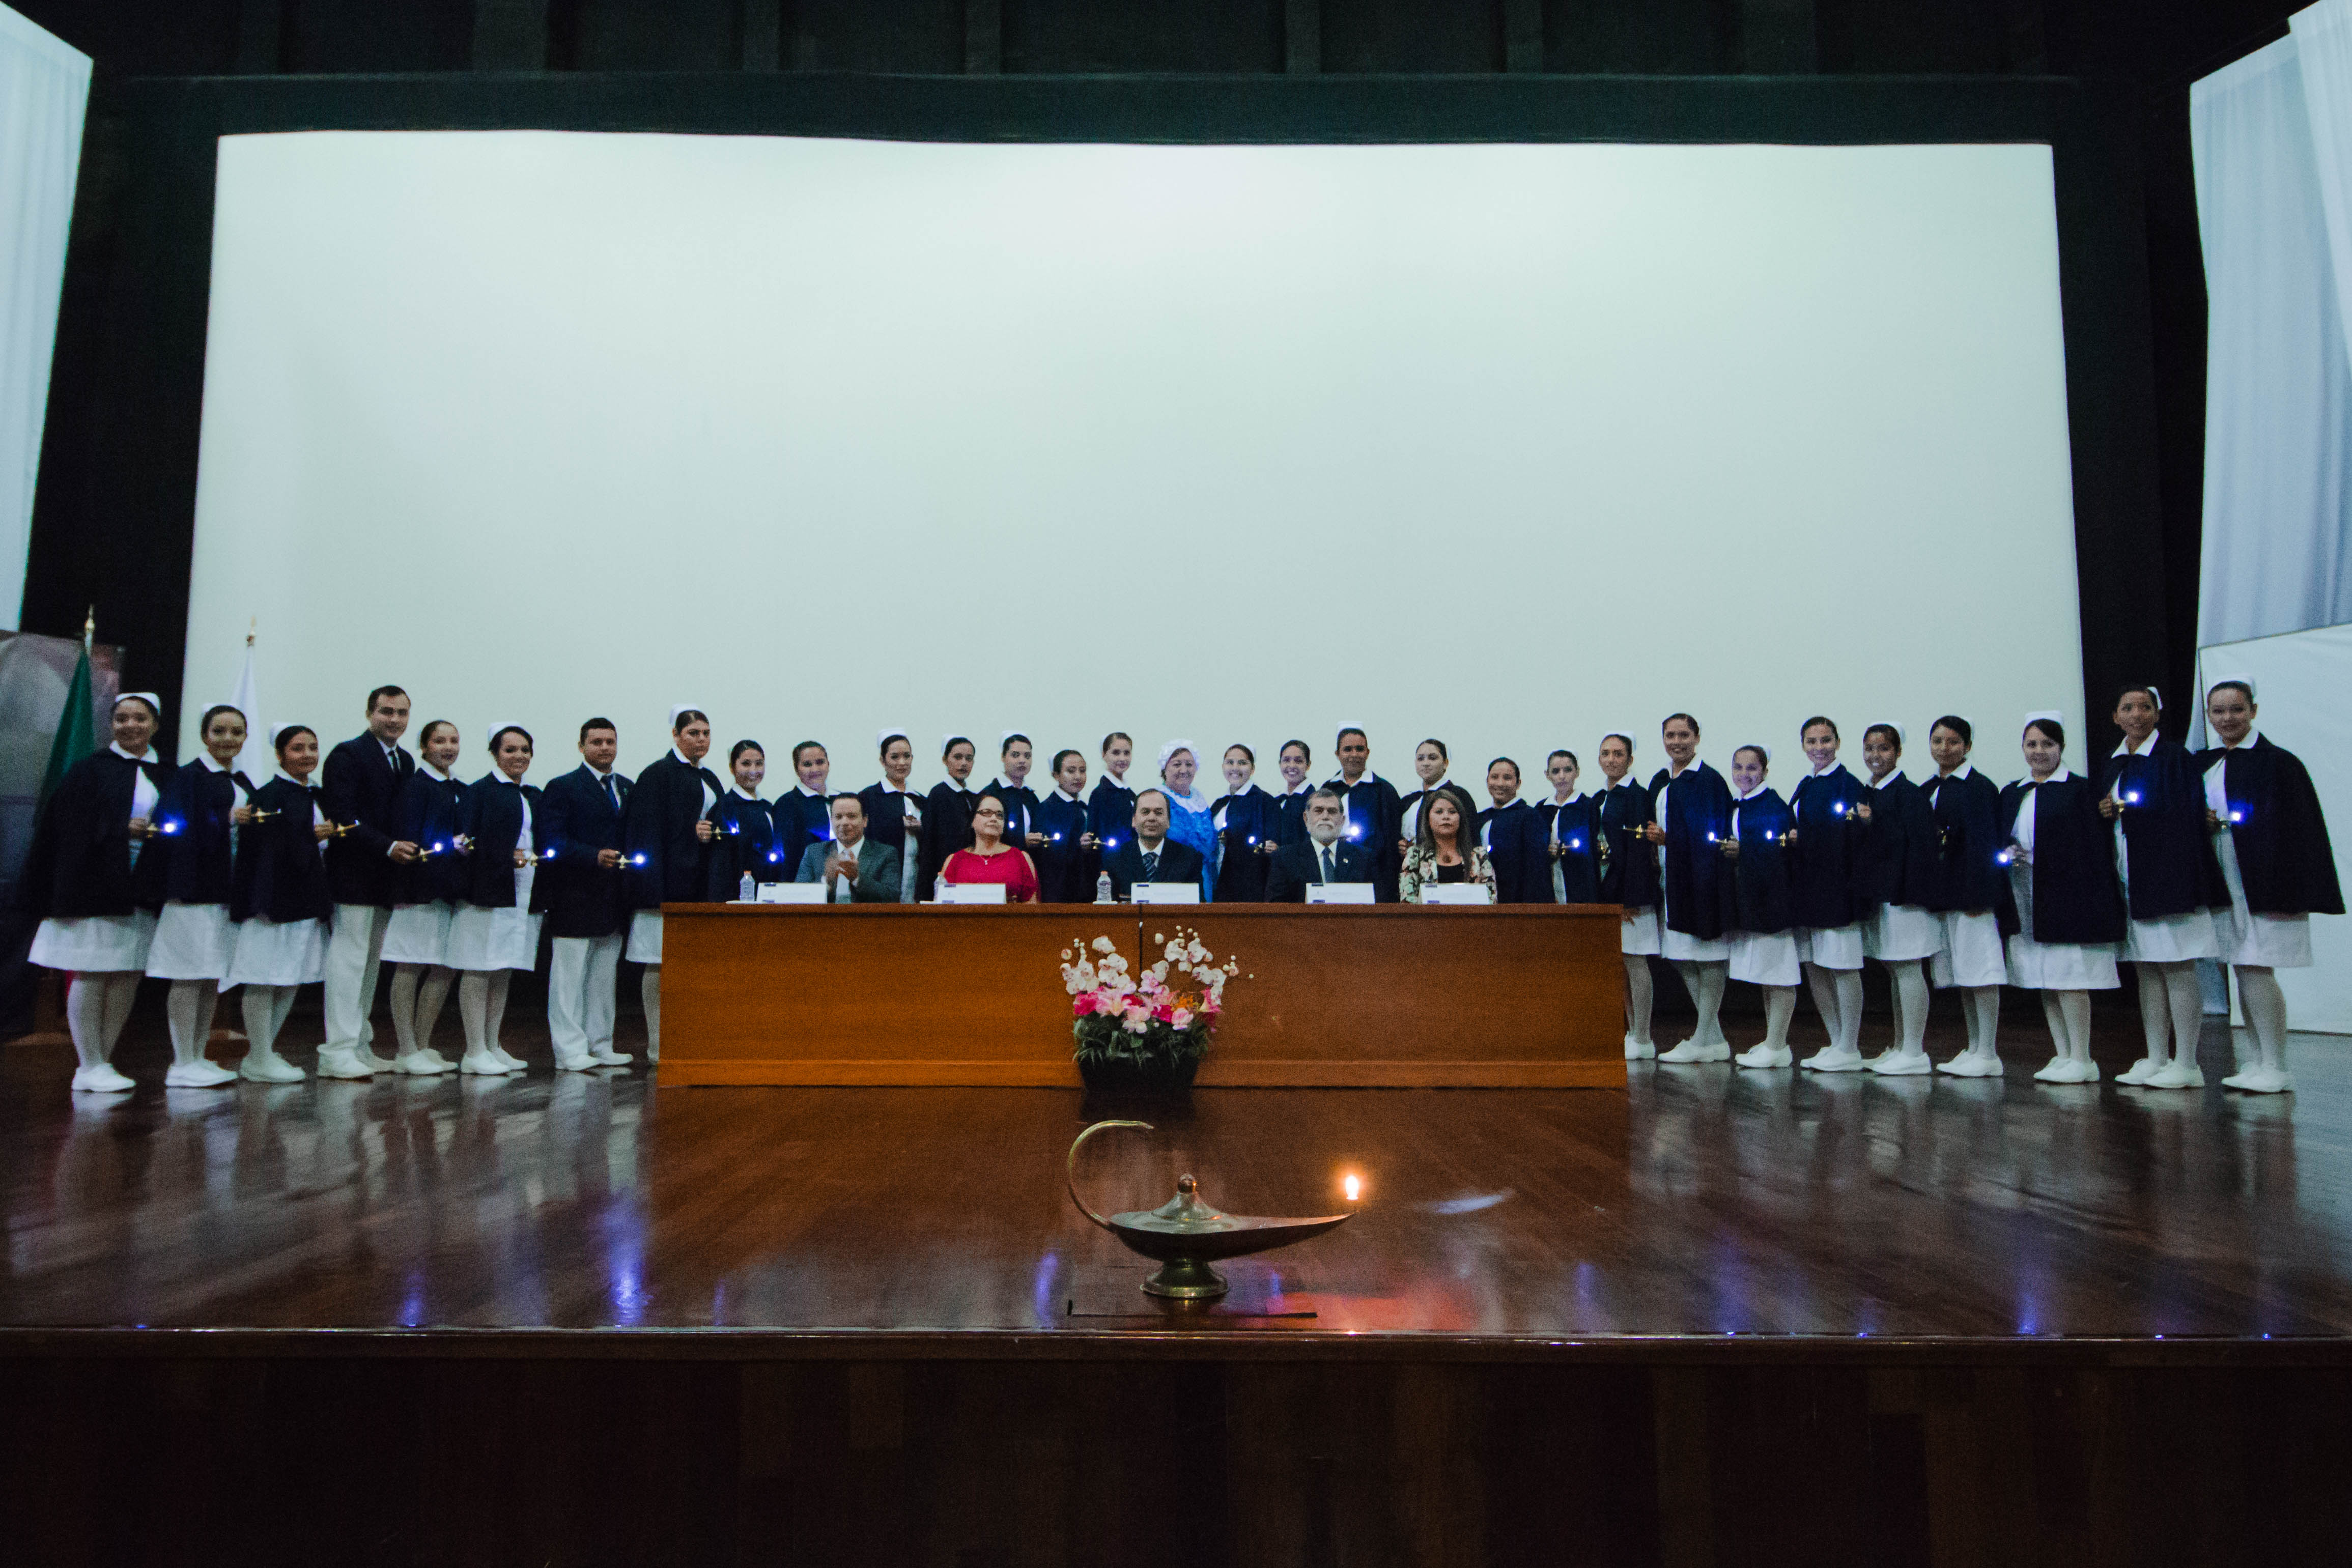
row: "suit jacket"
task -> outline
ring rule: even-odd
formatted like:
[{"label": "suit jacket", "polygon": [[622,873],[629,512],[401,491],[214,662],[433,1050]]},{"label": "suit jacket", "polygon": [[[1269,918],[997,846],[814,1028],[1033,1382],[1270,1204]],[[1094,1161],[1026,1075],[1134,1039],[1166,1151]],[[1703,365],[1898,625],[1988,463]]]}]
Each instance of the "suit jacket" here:
[{"label": "suit jacket", "polygon": [[320,803],[330,822],[351,826],[352,832],[329,841],[324,862],[333,903],[390,907],[401,891],[388,851],[395,840],[402,787],[416,768],[412,755],[396,747],[389,758],[372,731],[336,745],[326,757],[320,774]]},{"label": "suit jacket", "polygon": [[[584,765],[550,782],[535,807],[534,840],[541,859],[533,895],[545,909],[547,931],[558,937],[593,938],[620,934],[629,922],[624,872],[597,864],[599,851],[622,848],[622,812],[615,810],[596,773]],[[612,781],[625,805],[632,791],[632,781],[614,771]]]},{"label": "suit jacket", "polygon": [[[1304,903],[1307,887],[1323,883],[1318,847],[1310,839],[1283,846],[1271,860],[1265,896],[1266,902]],[[1342,839],[1332,846],[1337,883],[1369,883],[1372,878],[1371,862],[1360,845]]]},{"label": "suit jacket", "polygon": [[1157,884],[1200,884],[1204,860],[1198,851],[1171,837],[1162,841],[1155,876],[1146,879],[1138,841],[1130,831],[1116,849],[1103,858],[1103,867],[1111,874],[1115,898],[1128,899],[1135,883],[1148,880]]},{"label": "suit jacket", "polygon": [[[898,849],[878,842],[870,836],[860,840],[857,851],[857,875],[851,888],[852,904],[895,904],[900,902],[901,856]],[[836,846],[831,841],[809,844],[804,851],[794,879],[800,883],[824,883],[826,862]]]}]

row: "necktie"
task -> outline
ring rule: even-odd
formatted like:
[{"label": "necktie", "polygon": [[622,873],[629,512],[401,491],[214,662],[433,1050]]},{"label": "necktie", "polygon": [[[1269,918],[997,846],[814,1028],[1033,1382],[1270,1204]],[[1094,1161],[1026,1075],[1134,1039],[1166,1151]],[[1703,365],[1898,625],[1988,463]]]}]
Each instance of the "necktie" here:
[{"label": "necktie", "polygon": [[621,810],[621,803],[617,789],[617,783],[614,775],[608,774],[604,779],[604,792],[616,814]]},{"label": "necktie", "polygon": [[1331,850],[1327,846],[1321,851],[1322,869],[1322,882],[1326,883],[1336,883],[1336,872]]},{"label": "necktie", "polygon": [[1145,852],[1141,857],[1144,874],[1143,881],[1150,882],[1155,878],[1160,857],[1158,852]]}]

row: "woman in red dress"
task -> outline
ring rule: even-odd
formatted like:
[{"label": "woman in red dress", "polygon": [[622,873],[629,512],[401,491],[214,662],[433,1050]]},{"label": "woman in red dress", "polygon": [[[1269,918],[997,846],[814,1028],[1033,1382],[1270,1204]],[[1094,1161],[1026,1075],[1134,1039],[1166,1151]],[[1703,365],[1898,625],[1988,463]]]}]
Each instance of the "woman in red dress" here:
[{"label": "woman in red dress", "polygon": [[1040,883],[1028,852],[1003,842],[1007,820],[1002,800],[992,795],[982,797],[972,814],[973,848],[951,852],[942,868],[941,878],[948,884],[994,883],[1005,884],[1007,903],[1034,904],[1040,902]]}]

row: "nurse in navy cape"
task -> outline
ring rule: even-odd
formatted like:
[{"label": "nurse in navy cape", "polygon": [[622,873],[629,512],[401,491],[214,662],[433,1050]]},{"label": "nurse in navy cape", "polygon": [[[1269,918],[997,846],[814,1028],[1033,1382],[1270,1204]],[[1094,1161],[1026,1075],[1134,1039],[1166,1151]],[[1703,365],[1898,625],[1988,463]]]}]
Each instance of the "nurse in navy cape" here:
[{"label": "nurse in navy cape", "polygon": [[300,1082],[305,1073],[277,1052],[277,1043],[300,987],[325,979],[331,919],[336,907],[322,852],[337,833],[325,814],[323,791],[313,783],[321,756],[318,737],[307,725],[282,724],[273,727],[272,744],[278,769],[251,798],[251,824],[239,827],[232,877],[231,916],[237,928],[224,987],[242,986],[241,1012],[249,1046],[238,1071],[248,1082]]},{"label": "nurse in navy cape", "polygon": [[1302,740],[1295,738],[1285,742],[1277,753],[1277,769],[1283,787],[1275,794],[1278,815],[1276,831],[1277,849],[1306,841],[1308,836],[1304,823],[1307,802],[1316,788],[1310,777],[1312,760],[1311,748]]},{"label": "nurse in navy cape", "polygon": [[2234,676],[2216,683],[2207,692],[2206,727],[2221,744],[2197,754],[2214,845],[2230,898],[2223,956],[2234,970],[2241,1004],[2256,1045],[2256,1058],[2223,1081],[2226,1086],[2253,1092],[2281,1092],[2294,1087],[2284,1060],[2288,1009],[2275,970],[2312,965],[2309,917],[2314,914],[2342,915],[2346,909],[2318,795],[2299,758],[2258,732],[2252,681]]},{"label": "nurse in navy cape", "polygon": [[1264,902],[1271,858],[1278,847],[1279,807],[1274,797],[1254,783],[1255,754],[1248,746],[1237,743],[1226,748],[1221,763],[1227,790],[1212,804],[1212,825],[1218,840],[1220,862],[1213,891],[1214,902]]},{"label": "nurse in navy cape", "polygon": [[1338,731],[1335,748],[1341,772],[1324,785],[1341,794],[1345,816],[1342,836],[1363,851],[1371,863],[1375,902],[1397,903],[1402,855],[1399,848],[1402,819],[1402,799],[1393,784],[1375,773],[1369,766],[1370,747],[1367,733],[1360,726],[1346,725]]},{"label": "nurse in navy cape", "polygon": [[1530,901],[1566,904],[1616,902],[1604,896],[1601,884],[1607,858],[1600,812],[1604,797],[1600,791],[1586,799],[1579,794],[1580,766],[1573,752],[1556,748],[1546,759],[1546,776],[1553,789],[1550,798],[1533,804],[1536,846],[1542,862],[1538,871],[1541,893]]},{"label": "nurse in navy cape", "polygon": [[1936,720],[1930,730],[1930,752],[1939,772],[1925,788],[1937,831],[1937,856],[1935,891],[1928,904],[1943,925],[1944,946],[1930,961],[1929,975],[1935,987],[1961,989],[1969,1046],[1937,1070],[1958,1076],[2000,1076],[1997,1040],[2000,990],[2007,973],[1997,910],[2005,894],[2005,862],[2000,858],[2009,835],[2000,818],[2000,788],[1971,765],[1972,727],[1968,719],[1949,714]]},{"label": "nurse in navy cape", "polygon": [[[829,777],[829,753],[821,743],[807,739],[795,745],[791,755],[793,777],[769,808],[774,838],[774,876],[755,876],[755,881],[793,882],[809,846],[832,841]],[[730,889],[723,896],[733,899],[737,894]]]},{"label": "nurse in navy cape", "polygon": [[1104,737],[1100,754],[1105,771],[1089,796],[1091,826],[1106,856],[1133,836],[1132,821],[1139,793],[1127,779],[1133,756],[1133,741],[1125,732],[1113,731]]},{"label": "nurse in navy cape", "polygon": [[1864,1064],[1858,1043],[1862,1021],[1864,909],[1857,894],[1858,851],[1864,829],[1858,808],[1864,801],[1864,785],[1838,760],[1843,737],[1830,717],[1816,715],[1801,727],[1801,742],[1810,768],[1789,797],[1795,825],[1788,868],[1801,962],[1829,1039],[1825,1048],[1802,1060],[1801,1066],[1813,1071],[1856,1071]]},{"label": "nurse in navy cape", "polygon": [[73,973],[67,998],[68,1020],[79,1062],[72,1083],[75,1092],[126,1092],[133,1082],[110,1065],[110,1055],[131,1010],[163,901],[164,856],[147,852],[158,831],[155,816],[168,774],[148,747],[160,718],[160,703],[151,693],[118,696],[110,714],[111,743],[69,767],[41,810],[19,884],[19,910],[40,919],[28,958],[33,964]]},{"label": "nurse in navy cape", "polygon": [[1731,782],[1735,793],[1729,828],[1720,850],[1728,865],[1729,979],[1757,985],[1764,1000],[1766,1039],[1735,1059],[1740,1067],[1760,1069],[1787,1068],[1794,1059],[1788,1039],[1801,974],[1789,865],[1793,815],[1781,797],[1766,784],[1770,755],[1761,744],[1748,744],[1734,751]]},{"label": "nurse in navy cape", "polygon": [[884,779],[858,792],[865,806],[867,836],[899,852],[901,873],[900,903],[914,902],[919,876],[925,802],[921,795],[908,788],[915,751],[903,727],[884,727],[877,741]]},{"label": "nurse in navy cape", "polygon": [[164,901],[146,964],[147,976],[170,981],[167,1015],[174,1058],[164,1081],[169,1088],[214,1087],[236,1082],[236,1072],[211,1062],[205,1055],[234,942],[235,927],[230,916],[235,841],[239,829],[251,819],[247,804],[257,787],[236,766],[247,737],[247,722],[238,708],[222,704],[205,710],[197,727],[205,752],[170,777],[157,806],[158,835],[150,851],[163,856]]},{"label": "nurse in navy cape", "polygon": [[1627,1030],[1622,1046],[1627,1060],[1651,1059],[1657,1053],[1653,1038],[1654,980],[1648,960],[1661,952],[1658,904],[1661,894],[1655,850],[1644,831],[1654,817],[1649,792],[1629,778],[1635,752],[1630,732],[1617,730],[1603,737],[1597,754],[1606,784],[1595,805],[1601,861],[1601,902],[1618,904],[1622,907],[1621,948],[1627,984]]},{"label": "nurse in navy cape", "polygon": [[697,706],[677,704],[671,711],[672,749],[645,767],[625,798],[622,818],[623,858],[621,873],[632,915],[625,957],[646,966],[641,979],[641,996],[646,1020],[648,1061],[658,1061],[662,942],[661,905],[667,902],[703,902],[708,897],[709,859],[717,832],[708,816],[724,790],[719,778],[703,763],[712,740],[709,716]]},{"label": "nurse in navy cape", "polygon": [[1871,776],[1868,791],[1858,810],[1865,823],[1858,866],[1857,892],[1872,915],[1864,928],[1866,952],[1887,968],[1895,1010],[1895,1043],[1865,1064],[1873,1071],[1895,1075],[1927,1073],[1934,1070],[1923,1044],[1928,1012],[1928,991],[1924,962],[1943,949],[1943,921],[1930,906],[1938,884],[1936,828],[1928,799],[1900,769],[1905,734],[1899,723],[1883,722],[1869,726],[1864,736],[1864,759]]},{"label": "nurse in navy cape", "polygon": [[[467,792],[465,833],[469,847],[465,890],[449,934],[448,962],[458,973],[459,1010],[467,1046],[458,1071],[470,1075],[500,1076],[525,1070],[521,1060],[503,1048],[499,1038],[511,973],[535,967],[545,899],[534,897],[540,853],[541,793],[523,781],[534,756],[534,739],[519,725],[494,726],[488,746],[496,769],[475,782]],[[580,1070],[593,1064],[586,1055],[557,1059],[558,1069]]]},{"label": "nurse in navy cape", "polygon": [[2100,812],[2110,824],[2129,918],[2123,956],[2136,966],[2147,1054],[2116,1077],[2116,1082],[2154,1089],[2200,1089],[2204,1080],[2196,1064],[2196,1044],[2204,1008],[2194,963],[2221,956],[2212,909],[2230,904],[2207,821],[2204,786],[2195,758],[2180,744],[2160,734],[2161,696],[2155,687],[2142,685],[2122,692],[2113,716],[2124,737],[2099,773]]},{"label": "nurse in navy cape", "polygon": [[925,803],[918,898],[931,902],[949,856],[972,846],[971,816],[982,796],[969,784],[976,754],[972,741],[960,735],[947,737],[940,758],[948,778],[931,789]]},{"label": "nurse in navy cape", "polygon": [[1066,748],[1054,755],[1051,764],[1053,788],[1040,800],[1035,811],[1035,825],[1045,842],[1031,854],[1040,883],[1041,902],[1055,904],[1093,903],[1100,864],[1099,841],[1094,833],[1086,795],[1087,766],[1081,751]]},{"label": "nurse in navy cape", "polygon": [[2039,991],[2055,1054],[2034,1076],[2047,1082],[2092,1082],[2100,1073],[2090,1054],[2090,991],[2118,988],[2116,955],[2125,935],[2126,915],[2106,824],[2097,811],[2095,785],[2063,764],[2064,729],[2057,712],[2030,715],[2021,736],[2028,779],[2011,783],[2000,794],[1997,820],[2005,825],[2006,891],[1999,914],[2005,938],[2009,984]]},{"label": "nurse in navy cape", "polygon": [[792,881],[798,863],[788,866],[780,845],[776,815],[760,794],[766,769],[764,750],[756,740],[742,739],[731,746],[729,756],[730,784],[709,813],[715,834],[709,857],[709,886],[705,897],[715,903],[739,899],[744,876],[749,875],[754,884]]},{"label": "nurse in navy cape", "polygon": [[409,1075],[435,1076],[455,1071],[457,1065],[432,1047],[432,1038],[456,974],[447,962],[447,936],[465,886],[467,865],[462,850],[467,788],[452,772],[460,754],[460,732],[449,720],[434,720],[420,733],[417,767],[406,775],[395,798],[393,831],[397,838],[418,845],[419,859],[393,868],[390,878],[394,907],[386,922],[381,963],[392,966],[391,1009],[396,1043],[393,1071]]},{"label": "nurse in navy cape", "polygon": [[[1473,821],[1495,879],[1495,894],[1497,904],[1546,904],[1557,902],[1551,880],[1555,863],[1544,834],[1556,813],[1543,814],[1518,797],[1522,779],[1516,759],[1499,757],[1489,763],[1485,781],[1491,804],[1477,810]],[[1568,825],[1572,835],[1582,837],[1581,827],[1573,814]]]},{"label": "nurse in navy cape", "polygon": [[1719,1024],[1719,1010],[1728,976],[1730,952],[1726,918],[1728,885],[1721,846],[1730,828],[1732,795],[1721,774],[1696,757],[1701,732],[1694,716],[1678,712],[1662,725],[1662,743],[1669,762],[1652,778],[1649,791],[1655,818],[1643,835],[1662,851],[1662,952],[1675,965],[1697,1009],[1697,1024],[1691,1038],[1659,1055],[1661,1062],[1706,1062],[1729,1060],[1732,1052]]}]

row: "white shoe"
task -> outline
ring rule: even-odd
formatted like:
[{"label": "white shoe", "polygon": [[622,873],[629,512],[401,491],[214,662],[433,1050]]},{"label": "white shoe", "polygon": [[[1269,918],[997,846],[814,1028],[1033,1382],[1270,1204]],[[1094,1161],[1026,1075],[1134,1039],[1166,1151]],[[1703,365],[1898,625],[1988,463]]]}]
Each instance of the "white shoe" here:
[{"label": "white shoe", "polygon": [[2294,1086],[2292,1075],[2281,1069],[2266,1067],[2258,1062],[2221,1081],[2225,1086],[2249,1092],[2269,1094],[2293,1092]]},{"label": "white shoe", "polygon": [[589,1060],[596,1066],[628,1066],[635,1060],[630,1054],[617,1051],[608,1047],[588,1051]]},{"label": "white shoe", "polygon": [[371,1078],[376,1070],[361,1060],[361,1053],[355,1047],[322,1047],[319,1051],[315,1071],[320,1079],[362,1080]]},{"label": "white shoe", "polygon": [[1924,1051],[1890,1050],[1870,1060],[1864,1064],[1868,1070],[1880,1074],[1895,1076],[1926,1074],[1932,1071],[1934,1064]]},{"label": "white shoe", "polygon": [[354,1059],[373,1074],[393,1071],[395,1062],[376,1054],[367,1045],[352,1048]]},{"label": "white shoe", "polygon": [[1654,1060],[1658,1053],[1654,1041],[1640,1041],[1628,1034],[1623,1040],[1624,1056],[1626,1061]]},{"label": "white shoe", "polygon": [[130,1092],[135,1088],[134,1082],[104,1061],[91,1066],[79,1068],[73,1075],[71,1089],[76,1093],[118,1093]]},{"label": "white shoe", "polygon": [[569,1057],[559,1055],[554,1059],[554,1067],[560,1072],[587,1071],[602,1064],[593,1054],[583,1052]]},{"label": "white shoe", "polygon": [[168,1088],[208,1088],[236,1082],[237,1073],[203,1058],[199,1058],[190,1061],[176,1062],[166,1071],[165,1082]]},{"label": "white shoe", "polygon": [[273,1052],[264,1055],[249,1050],[239,1069],[239,1076],[249,1082],[268,1083],[294,1083],[303,1082],[306,1076],[302,1070]]},{"label": "white shoe", "polygon": [[504,1050],[502,1046],[493,1044],[490,1049],[493,1054],[509,1065],[510,1071],[520,1072],[527,1071],[527,1063],[521,1059]]},{"label": "white shoe", "polygon": [[1790,1067],[1793,1060],[1792,1051],[1785,1046],[1775,1048],[1764,1043],[1759,1044],[1733,1059],[1739,1067],[1757,1069],[1781,1069]]},{"label": "white shoe", "polygon": [[2144,1056],[2134,1062],[2131,1066],[2116,1075],[2115,1082],[2119,1084],[2142,1085],[2159,1067],[2152,1059]]},{"label": "white shoe", "polygon": [[1970,1049],[1937,1066],[1937,1071],[1963,1078],[1994,1077],[2002,1075],[2002,1065],[1997,1055],[1980,1053]]},{"label": "white shoe", "polygon": [[2054,1057],[2032,1075],[2035,1080],[2045,1082],[2064,1083],[2085,1082],[2080,1070],[2085,1064],[2065,1054]]},{"label": "white shoe", "polygon": [[2193,1063],[2175,1058],[2143,1080],[2140,1086],[2154,1089],[2174,1090],[2186,1089],[2200,1089],[2205,1085],[2201,1071]]},{"label": "white shoe", "polygon": [[430,1047],[423,1047],[394,1059],[391,1071],[402,1074],[424,1077],[442,1075],[455,1071],[457,1066]]},{"label": "white shoe", "polygon": [[1657,1055],[1656,1060],[1662,1063],[1675,1064],[1712,1063],[1729,1060],[1731,1053],[1727,1043],[1705,1044],[1693,1038]]},{"label": "white shoe", "polygon": [[1858,1050],[1831,1046],[1804,1059],[1801,1065],[1807,1071],[1825,1072],[1844,1072],[1861,1071],[1866,1064]]},{"label": "white shoe", "polygon": [[486,1051],[468,1052],[460,1060],[457,1071],[463,1075],[495,1077],[505,1077],[510,1071],[502,1060]]}]

